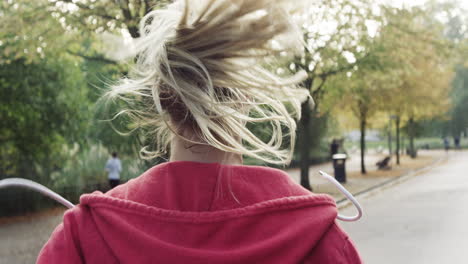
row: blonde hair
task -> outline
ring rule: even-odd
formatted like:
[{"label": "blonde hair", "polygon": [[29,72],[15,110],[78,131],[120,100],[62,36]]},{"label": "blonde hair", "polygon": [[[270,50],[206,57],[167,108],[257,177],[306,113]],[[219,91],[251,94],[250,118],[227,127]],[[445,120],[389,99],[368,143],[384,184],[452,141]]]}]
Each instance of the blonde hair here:
[{"label": "blonde hair", "polygon": [[[189,142],[209,145],[223,151],[249,156],[273,164],[287,164],[291,161],[296,135],[296,123],[293,116],[299,120],[301,101],[310,95],[308,91],[297,86],[305,76],[280,77],[273,72],[275,59],[285,50],[292,50],[301,44],[302,36],[291,21],[286,0],[187,0],[175,2],[163,10],[155,10],[147,14],[140,23],[141,36],[136,46],[136,61],[129,78],[123,79],[106,94],[106,98],[115,98],[124,100],[128,106],[116,116],[126,114],[134,120],[133,128],[146,128],[155,142],[155,149],[150,151],[147,147],[142,150],[146,157],[156,157],[166,153],[172,136],[180,137]],[[271,125],[271,135],[269,140],[263,141],[246,127],[248,123],[267,123]],[[190,139],[182,136],[182,131],[188,129],[196,135]],[[289,137],[290,147],[284,146],[283,137]]]}]

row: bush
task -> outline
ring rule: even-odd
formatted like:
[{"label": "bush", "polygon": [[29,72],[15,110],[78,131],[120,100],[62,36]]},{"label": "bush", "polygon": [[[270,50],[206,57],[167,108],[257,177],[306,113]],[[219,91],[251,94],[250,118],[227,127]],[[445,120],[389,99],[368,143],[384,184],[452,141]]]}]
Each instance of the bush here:
[{"label": "bush", "polygon": [[[92,145],[86,149],[80,149],[76,144],[73,148],[63,147],[62,157],[64,161],[61,168],[57,168],[51,174],[49,183],[45,185],[74,203],[78,203],[80,195],[84,193],[89,193],[96,190],[107,191],[109,187],[106,173],[104,167],[110,155],[107,149],[100,145]],[[0,216],[5,216],[18,215],[39,210],[58,205],[53,200],[33,191],[15,188],[15,189],[0,190],[0,200],[2,201],[0,207]],[[121,181],[125,182],[138,176],[146,170],[147,166],[141,159],[130,157],[121,157],[122,165]],[[47,173],[47,170],[36,164],[36,171],[44,178],[50,175],[42,175]]]}]

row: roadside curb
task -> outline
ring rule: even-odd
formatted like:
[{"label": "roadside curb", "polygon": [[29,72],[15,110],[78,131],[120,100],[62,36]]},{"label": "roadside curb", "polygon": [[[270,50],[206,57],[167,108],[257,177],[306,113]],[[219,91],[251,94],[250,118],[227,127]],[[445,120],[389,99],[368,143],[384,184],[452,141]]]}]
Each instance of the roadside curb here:
[{"label": "roadside curb", "polygon": [[[425,172],[429,171],[438,166],[444,161],[448,160],[448,156],[444,156],[439,158],[431,164],[427,166],[418,169],[412,170],[407,173],[400,176],[396,177],[375,185],[363,190],[362,190],[352,194],[356,198],[361,197],[365,195],[378,192],[384,189],[401,183],[413,177]],[[342,198],[336,202],[338,209],[346,208],[348,206],[352,204],[347,198]]]}]

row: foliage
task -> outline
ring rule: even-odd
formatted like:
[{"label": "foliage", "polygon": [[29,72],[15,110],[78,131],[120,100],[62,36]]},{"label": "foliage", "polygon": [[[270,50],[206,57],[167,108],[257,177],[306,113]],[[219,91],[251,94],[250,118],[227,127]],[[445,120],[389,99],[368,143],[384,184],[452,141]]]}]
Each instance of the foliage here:
[{"label": "foliage", "polygon": [[51,0],[49,5],[51,10],[58,13],[63,18],[64,24],[78,27],[83,31],[101,33],[106,31],[110,32],[122,29],[126,29],[133,39],[139,37],[138,25],[142,17],[153,9],[158,8],[167,4],[172,1],[166,0],[123,0],[119,1],[113,0],[103,0],[99,1],[87,0],[76,1],[72,0]]},{"label": "foliage", "polygon": [[447,39],[456,45],[456,61],[455,76],[452,85],[451,97],[452,107],[449,114],[451,118],[449,122],[450,131],[451,135],[455,137],[460,136],[461,133],[467,133],[468,125],[468,116],[465,114],[468,113],[468,104],[466,104],[468,97],[468,17],[466,14],[466,10],[460,10],[460,12],[453,12],[454,8],[445,8],[448,19],[446,26],[445,35]]},{"label": "foliage", "polygon": [[63,52],[71,45],[81,38],[78,31],[63,26],[57,16],[52,15],[49,9],[48,1],[42,0],[35,1],[19,0],[13,1],[1,1],[0,6],[0,64],[7,64],[18,59],[22,59],[27,63],[36,62],[47,57],[54,57]]},{"label": "foliage", "polygon": [[[71,142],[80,142],[84,139],[80,135],[84,134],[88,117],[87,90],[83,88],[85,84],[81,73],[75,64],[65,59],[57,60],[45,60],[41,63],[35,63],[27,64],[25,60],[19,59],[7,64],[0,64],[0,106],[1,126],[0,141],[1,175],[21,175],[28,178],[36,174],[33,168],[36,163],[45,164],[50,171],[55,167],[60,167],[61,159],[53,154],[64,144]],[[47,181],[46,177],[41,181]]]},{"label": "foliage", "polygon": [[299,150],[301,162],[301,185],[310,189],[309,178],[309,164],[310,148],[317,148],[313,144],[321,141],[314,138],[313,130],[320,128],[315,126],[313,118],[318,117],[323,96],[329,91],[325,88],[326,80],[335,75],[342,74],[360,63],[369,53],[368,47],[375,29],[380,23],[379,15],[380,9],[379,5],[367,0],[361,0],[355,1],[343,0],[325,1],[315,1],[300,19],[303,26],[304,40],[306,47],[303,54],[296,56],[294,60],[285,64],[288,71],[304,71],[308,74],[303,86],[309,88],[316,107],[311,107],[311,101],[304,102],[302,106],[302,118],[299,125]]},{"label": "foliage", "polygon": [[127,0],[121,1],[105,0],[101,1],[87,0],[37,0],[33,1],[25,0],[12,0],[0,2],[1,46],[7,46],[0,58],[0,62],[4,62],[21,57],[25,58],[29,61],[46,57],[49,50],[56,54],[66,52],[88,60],[92,60],[116,65],[116,60],[105,55],[110,45],[109,43],[104,44],[105,36],[111,34],[123,35],[129,38],[139,38],[138,24],[142,17],[154,8],[158,8],[171,2],[167,0]]},{"label": "foliage", "polygon": [[[411,10],[386,8],[384,13],[383,22],[369,48],[369,54],[359,65],[348,71],[348,76],[338,76],[326,85],[326,89],[331,90],[326,97],[325,104],[332,109],[337,102],[340,106],[335,113],[348,115],[352,113],[358,119],[361,132],[361,173],[366,173],[364,158],[365,158],[365,135],[367,128],[373,123],[373,117],[381,118],[390,115],[395,116],[397,125],[397,134],[399,134],[400,120],[407,121],[406,131],[410,137],[411,150],[414,148],[413,139],[416,135],[417,125],[416,121],[429,118],[441,117],[449,106],[449,98],[448,94],[452,74],[450,56],[451,48],[446,45],[441,33],[441,25],[430,20],[421,9],[415,8]],[[332,90],[327,86],[333,86]]]},{"label": "foliage", "polygon": [[468,67],[459,66],[456,72],[456,75],[453,81],[453,88],[451,94],[453,105],[451,112],[451,123],[450,121],[451,134],[454,136],[459,136],[463,132],[467,133],[468,125],[468,103],[467,105],[468,97]]},{"label": "foliage", "polygon": [[306,47],[303,54],[298,56],[291,62],[289,62],[288,69],[293,72],[301,70],[307,72],[308,77],[304,84],[306,87],[311,89],[312,96],[316,104],[320,103],[322,95],[327,91],[323,90],[325,81],[330,77],[350,70],[369,54],[368,49],[377,28],[380,23],[380,6],[369,1],[365,0],[354,1],[342,0],[336,0],[332,1],[316,1],[303,16],[304,23],[303,24],[304,40]]},{"label": "foliage", "polygon": [[[107,186],[107,174],[104,169],[107,160],[110,158],[108,150],[101,145],[90,145],[85,148],[80,148],[77,144],[72,148],[64,148],[63,153],[66,161],[62,165],[62,169],[51,174],[51,187],[57,190],[62,190],[68,187],[73,187],[79,191],[84,189],[88,186],[98,185],[103,186]],[[121,180],[124,182],[144,172],[146,165],[140,160],[126,156],[120,157],[122,164]]]}]

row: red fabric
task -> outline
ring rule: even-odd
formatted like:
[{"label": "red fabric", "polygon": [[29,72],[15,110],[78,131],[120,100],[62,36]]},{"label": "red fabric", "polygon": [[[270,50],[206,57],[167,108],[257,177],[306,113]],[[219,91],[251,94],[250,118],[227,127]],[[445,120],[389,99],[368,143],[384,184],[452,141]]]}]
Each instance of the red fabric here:
[{"label": "red fabric", "polygon": [[38,263],[220,263],[234,263],[361,263],[359,255],[347,236],[336,224],[337,209],[334,200],[326,195],[312,194],[293,182],[287,174],[280,170],[262,167],[246,166],[236,166],[178,161],[165,163],[152,168],[139,177],[104,194],[99,192],[83,195],[80,200],[80,205],[66,212],[63,223],[58,226],[38,257]]}]

